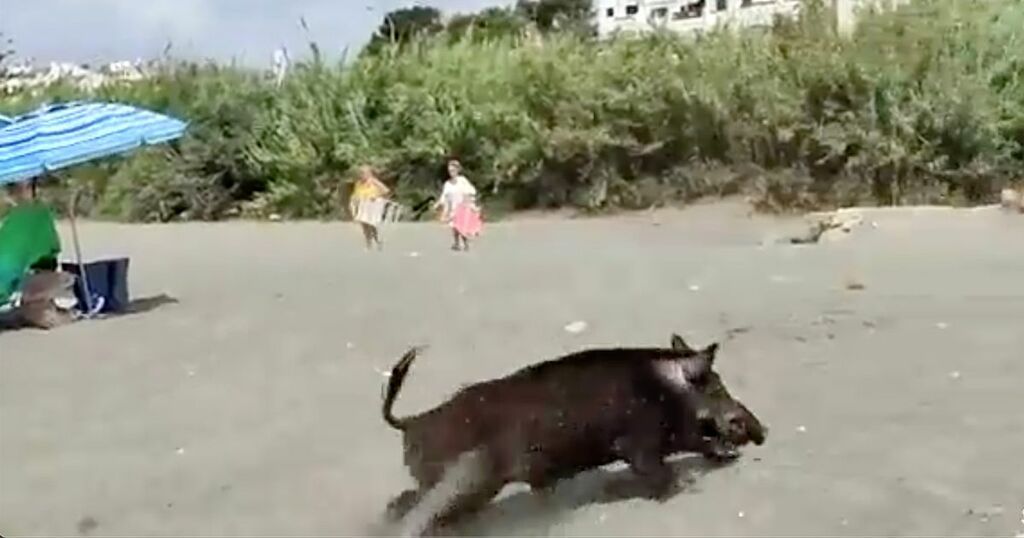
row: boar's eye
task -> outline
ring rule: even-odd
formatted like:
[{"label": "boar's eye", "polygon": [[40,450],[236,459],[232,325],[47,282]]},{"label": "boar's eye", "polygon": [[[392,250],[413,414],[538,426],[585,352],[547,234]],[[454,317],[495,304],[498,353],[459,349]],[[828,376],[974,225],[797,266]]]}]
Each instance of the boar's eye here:
[{"label": "boar's eye", "polygon": [[719,437],[719,431],[713,417],[707,417],[698,419],[698,426],[701,436],[707,438],[714,438]]},{"label": "boar's eye", "polygon": [[728,400],[732,399],[731,395],[725,387],[720,378],[716,373],[712,372],[702,377],[699,381],[694,383],[701,393],[707,396],[715,399]]}]

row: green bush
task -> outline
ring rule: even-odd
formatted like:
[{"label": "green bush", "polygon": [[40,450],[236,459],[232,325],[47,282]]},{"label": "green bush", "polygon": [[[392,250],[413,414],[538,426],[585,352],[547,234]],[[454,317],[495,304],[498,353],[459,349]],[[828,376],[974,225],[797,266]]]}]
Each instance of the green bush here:
[{"label": "green bush", "polygon": [[[780,21],[768,32],[715,32],[695,40],[664,34],[597,42],[578,32],[536,35],[526,32],[423,36],[398,48],[386,46],[339,66],[326,65],[317,54],[295,68],[279,89],[267,77],[230,66],[172,64],[147,82],[106,87],[95,97],[129,102],[176,114],[193,122],[184,141],[104,165],[109,172],[90,179],[93,215],[132,220],[213,219],[238,214],[311,218],[340,216],[354,166],[373,163],[405,203],[416,204],[437,192],[447,158],[460,158],[489,206],[511,210],[570,206],[593,211],[647,207],[705,196],[746,192],[764,209],[783,210],[853,204],[970,203],[990,201],[1024,164],[1024,4],[1014,0],[921,0],[891,12],[865,14],[852,39],[836,38],[818,1],[808,5],[799,21]],[[82,97],[64,86],[40,96],[3,98],[0,110],[23,110],[44,99]]]}]

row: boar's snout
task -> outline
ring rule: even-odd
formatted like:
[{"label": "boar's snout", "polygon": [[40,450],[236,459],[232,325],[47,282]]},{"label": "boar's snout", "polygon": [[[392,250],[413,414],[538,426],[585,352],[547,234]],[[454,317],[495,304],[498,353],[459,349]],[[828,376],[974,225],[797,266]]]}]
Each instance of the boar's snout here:
[{"label": "boar's snout", "polygon": [[723,418],[724,423],[720,427],[725,438],[738,446],[751,442],[759,446],[766,441],[767,429],[747,408],[737,401],[737,407],[727,412]]},{"label": "boar's snout", "polygon": [[748,425],[742,418],[736,419],[742,423],[739,427],[743,428],[746,432],[750,439],[755,445],[760,446],[765,442],[767,433],[767,428],[762,425],[754,418],[753,423]]}]

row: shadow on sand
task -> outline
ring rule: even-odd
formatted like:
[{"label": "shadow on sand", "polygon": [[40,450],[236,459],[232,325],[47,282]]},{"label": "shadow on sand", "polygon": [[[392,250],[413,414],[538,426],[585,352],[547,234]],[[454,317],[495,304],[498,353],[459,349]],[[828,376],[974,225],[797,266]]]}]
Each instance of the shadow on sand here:
[{"label": "shadow on sand", "polygon": [[104,315],[103,318],[107,319],[147,313],[167,305],[176,304],[180,304],[179,300],[166,294],[162,294],[154,296],[142,298],[131,301],[124,311],[116,314]]},{"label": "shadow on sand", "polygon": [[[436,536],[549,536],[561,522],[565,514],[586,506],[610,504],[643,498],[643,487],[628,468],[616,466],[588,472],[559,484],[550,494],[538,494],[525,489],[500,497],[480,513]],[[696,483],[697,479],[713,471],[725,468],[729,464],[714,464],[699,456],[688,456],[671,462],[672,467],[679,478],[680,486],[674,496],[699,493]],[[389,536],[398,531],[397,525],[379,522],[371,532],[376,536]]]},{"label": "shadow on sand", "polygon": [[[101,315],[95,320],[106,320],[147,313],[155,310],[167,305],[178,304],[179,300],[166,294],[161,294],[155,296],[136,299],[130,302],[123,312]],[[29,329],[31,328],[24,326],[13,311],[0,313],[0,334],[11,331]]]}]

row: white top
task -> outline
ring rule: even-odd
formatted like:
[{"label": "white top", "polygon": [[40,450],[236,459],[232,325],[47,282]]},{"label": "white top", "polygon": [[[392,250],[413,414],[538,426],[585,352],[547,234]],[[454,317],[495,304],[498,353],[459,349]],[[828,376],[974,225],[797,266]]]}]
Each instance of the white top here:
[{"label": "white top", "polygon": [[454,210],[457,206],[468,198],[475,197],[477,193],[476,189],[465,176],[460,175],[452,179],[450,179],[444,182],[440,200],[448,211]]}]

